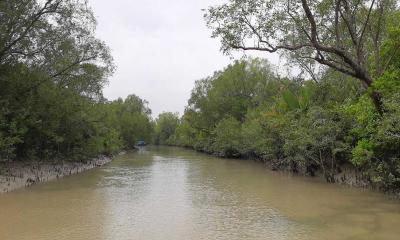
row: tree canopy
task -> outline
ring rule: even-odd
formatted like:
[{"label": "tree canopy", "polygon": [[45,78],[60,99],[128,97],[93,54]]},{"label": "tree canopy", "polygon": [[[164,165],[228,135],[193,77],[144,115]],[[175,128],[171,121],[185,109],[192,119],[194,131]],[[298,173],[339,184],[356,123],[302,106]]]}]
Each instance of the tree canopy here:
[{"label": "tree canopy", "polygon": [[[184,114],[179,121],[175,118],[173,120],[175,131],[172,135],[168,133],[168,141],[159,143],[187,147],[224,157],[254,158],[263,161],[274,169],[284,169],[305,174],[314,175],[320,173],[330,182],[344,181],[340,174],[345,168],[350,166],[360,171],[365,179],[375,185],[387,190],[396,190],[400,186],[399,157],[399,117],[398,106],[400,98],[396,90],[399,85],[398,75],[387,75],[389,71],[385,71],[382,77],[376,80],[376,88],[384,95],[383,102],[386,111],[381,116],[375,109],[373,103],[358,80],[339,72],[329,69],[323,73],[318,82],[280,77],[273,73],[268,63],[258,59],[237,61],[211,76],[196,82]],[[164,129],[165,124],[160,124],[157,120],[155,129]]]},{"label": "tree canopy", "polygon": [[86,0],[8,0],[0,2],[0,157],[1,161],[48,159],[53,158],[57,159],[82,160],[101,154],[110,154],[126,147],[132,147],[138,139],[150,141],[152,132],[150,112],[145,101],[134,95],[129,96],[124,100],[108,101],[103,97],[102,90],[114,68],[113,60],[106,44],[95,36],[96,20],[91,9]]},{"label": "tree canopy", "polygon": [[[380,77],[392,60],[382,62],[381,53],[385,38],[388,33],[388,23],[394,15],[398,12],[397,1],[391,0],[354,1],[344,0],[327,1],[323,0],[314,1],[304,0],[239,0],[231,0],[227,3],[209,8],[206,12],[205,17],[208,25],[213,31],[213,37],[220,38],[223,52],[228,52],[234,49],[253,50],[268,52],[275,52],[279,51],[288,58],[295,59],[298,64],[309,72],[314,77],[315,63],[335,70],[360,80],[366,89],[371,87],[376,79]],[[382,105],[381,94],[375,90],[371,90],[371,96],[378,111],[382,112]]]}]

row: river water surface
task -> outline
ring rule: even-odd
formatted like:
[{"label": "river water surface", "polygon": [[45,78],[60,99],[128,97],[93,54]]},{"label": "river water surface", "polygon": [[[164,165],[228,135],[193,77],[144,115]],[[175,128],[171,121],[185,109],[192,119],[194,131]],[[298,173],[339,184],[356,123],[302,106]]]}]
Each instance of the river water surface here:
[{"label": "river water surface", "polygon": [[316,179],[288,175],[267,170],[260,164],[251,161],[220,159],[180,148],[157,147],[150,147],[139,151],[120,156],[108,165],[74,176],[6,194],[0,195],[0,240],[85,240],[90,239],[103,240],[158,240],[221,239],[232,240],[251,239],[292,240],[325,239],[329,240],[344,239],[355,240],[400,239],[400,203],[374,192],[328,184]]}]

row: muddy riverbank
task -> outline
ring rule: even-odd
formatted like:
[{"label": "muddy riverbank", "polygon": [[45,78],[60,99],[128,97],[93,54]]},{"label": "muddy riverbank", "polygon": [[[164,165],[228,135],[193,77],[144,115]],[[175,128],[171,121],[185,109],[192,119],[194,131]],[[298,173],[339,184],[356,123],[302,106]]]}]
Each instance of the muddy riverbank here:
[{"label": "muddy riverbank", "polygon": [[[386,191],[374,185],[374,184],[363,172],[358,170],[352,166],[348,164],[345,164],[338,166],[338,172],[333,175],[330,183],[333,184],[345,185],[350,187],[373,190],[384,193],[388,195],[397,199],[400,199],[400,190],[396,191]],[[298,168],[296,172],[292,171],[291,166],[282,165],[279,160],[275,160],[259,158],[255,157],[252,158],[240,156],[236,156],[238,157],[233,157],[233,159],[241,161],[241,160],[245,161],[249,160],[257,162],[264,165],[265,168],[272,171],[284,172],[300,176],[320,179],[324,181],[328,181],[321,170],[313,170],[311,174],[309,171],[311,169],[302,168]],[[200,153],[206,154],[220,159],[230,159],[227,157],[222,154],[197,150],[191,147],[183,147],[184,149],[196,151]]]},{"label": "muddy riverbank", "polygon": [[[111,156],[100,156],[84,162],[55,161],[37,162],[19,162],[5,163],[0,166],[0,194],[8,192],[40,183],[55,180],[64,177],[80,173],[106,164],[112,161],[113,157]],[[119,155],[126,153],[122,152]]]}]

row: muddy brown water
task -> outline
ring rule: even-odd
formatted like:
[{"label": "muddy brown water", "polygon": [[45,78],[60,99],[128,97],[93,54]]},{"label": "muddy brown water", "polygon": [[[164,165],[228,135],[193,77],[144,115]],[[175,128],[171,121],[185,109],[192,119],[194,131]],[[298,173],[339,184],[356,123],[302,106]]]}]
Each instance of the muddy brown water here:
[{"label": "muddy brown water", "polygon": [[108,240],[151,240],[224,239],[228,240],[245,239],[297,240],[320,239],[336,240],[340,239],[365,240],[373,239],[400,240],[400,204],[398,200],[392,200],[380,193],[324,183],[317,179],[295,176],[269,171],[260,164],[251,161],[220,159],[180,148],[156,147],[148,147],[139,151],[120,156],[108,165],[74,176],[6,194],[0,195],[0,240],[85,240],[89,239]]}]

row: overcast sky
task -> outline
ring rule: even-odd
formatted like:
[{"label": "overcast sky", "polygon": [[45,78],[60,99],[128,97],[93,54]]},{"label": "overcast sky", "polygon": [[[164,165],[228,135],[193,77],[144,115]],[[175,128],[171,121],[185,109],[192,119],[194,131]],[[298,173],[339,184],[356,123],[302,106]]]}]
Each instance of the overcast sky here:
[{"label": "overcast sky", "polygon": [[[97,35],[106,42],[111,49],[117,68],[115,73],[110,79],[110,83],[104,90],[105,96],[111,100],[121,97],[125,98],[128,94],[135,94],[148,101],[154,117],[164,111],[178,112],[182,114],[196,80],[209,76],[215,71],[223,68],[232,61],[229,57],[224,55],[219,51],[220,45],[219,41],[210,37],[211,31],[206,28],[201,9],[223,2],[222,0],[96,0],[90,1],[98,21]],[[268,57],[273,63],[278,64],[277,58]]]}]

